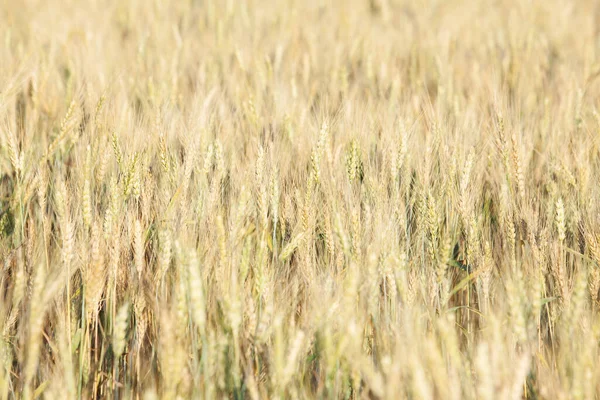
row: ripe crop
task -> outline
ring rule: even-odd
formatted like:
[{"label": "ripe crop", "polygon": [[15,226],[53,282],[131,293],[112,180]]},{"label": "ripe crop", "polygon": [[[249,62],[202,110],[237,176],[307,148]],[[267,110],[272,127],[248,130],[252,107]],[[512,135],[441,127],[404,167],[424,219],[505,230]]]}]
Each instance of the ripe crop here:
[{"label": "ripe crop", "polygon": [[600,115],[598,4],[591,1],[567,2],[350,0],[148,1],[0,0],[0,399],[152,399],[223,398],[244,399],[591,399],[600,397]]}]

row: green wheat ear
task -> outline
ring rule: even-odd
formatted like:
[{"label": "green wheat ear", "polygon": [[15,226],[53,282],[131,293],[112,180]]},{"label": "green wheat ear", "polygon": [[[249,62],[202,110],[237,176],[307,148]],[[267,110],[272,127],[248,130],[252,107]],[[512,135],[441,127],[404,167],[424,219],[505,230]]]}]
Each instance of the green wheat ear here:
[{"label": "green wheat ear", "polygon": [[6,237],[12,234],[14,229],[14,216],[12,211],[5,202],[0,202],[0,237]]},{"label": "green wheat ear", "polygon": [[454,267],[458,268],[463,271],[470,273],[472,272],[472,266],[463,262],[462,260],[458,260],[459,252],[460,252],[460,248],[458,243],[456,243],[453,249],[452,255],[450,259],[448,260],[447,264]]},{"label": "green wheat ear", "polygon": [[448,261],[448,265],[459,268],[459,269],[468,273],[471,273],[472,271],[472,266],[468,264],[466,264],[460,261],[452,260],[452,259]]}]

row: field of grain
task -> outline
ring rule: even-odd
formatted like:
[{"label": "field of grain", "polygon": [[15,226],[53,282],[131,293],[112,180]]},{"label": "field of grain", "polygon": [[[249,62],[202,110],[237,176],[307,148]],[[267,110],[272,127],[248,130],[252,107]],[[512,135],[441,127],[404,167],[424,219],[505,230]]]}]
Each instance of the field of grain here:
[{"label": "field of grain", "polygon": [[596,1],[436,0],[180,0],[0,0],[0,399],[595,399],[600,395],[600,7]]}]

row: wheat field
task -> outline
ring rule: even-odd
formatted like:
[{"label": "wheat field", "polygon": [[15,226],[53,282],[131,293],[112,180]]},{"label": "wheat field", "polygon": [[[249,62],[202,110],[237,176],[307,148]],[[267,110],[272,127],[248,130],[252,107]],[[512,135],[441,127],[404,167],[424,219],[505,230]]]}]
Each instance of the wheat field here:
[{"label": "wheat field", "polygon": [[0,0],[0,399],[600,399],[600,76],[600,4],[594,1],[438,0],[220,0],[62,0]]}]

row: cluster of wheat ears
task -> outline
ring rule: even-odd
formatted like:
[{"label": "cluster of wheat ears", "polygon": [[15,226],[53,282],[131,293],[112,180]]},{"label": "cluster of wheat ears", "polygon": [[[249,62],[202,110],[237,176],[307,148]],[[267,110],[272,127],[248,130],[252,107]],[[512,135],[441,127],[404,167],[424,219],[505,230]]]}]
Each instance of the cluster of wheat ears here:
[{"label": "cluster of wheat ears", "polygon": [[550,1],[257,0],[239,1],[1,0],[0,9],[0,399],[185,399],[189,398],[276,399],[594,399],[600,395],[600,113],[600,62],[599,3]]}]

